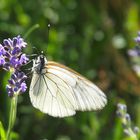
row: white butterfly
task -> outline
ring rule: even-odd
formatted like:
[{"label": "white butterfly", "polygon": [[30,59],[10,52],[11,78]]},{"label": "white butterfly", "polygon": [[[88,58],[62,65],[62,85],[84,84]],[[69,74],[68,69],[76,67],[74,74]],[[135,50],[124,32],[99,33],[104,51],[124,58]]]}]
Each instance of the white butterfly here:
[{"label": "white butterfly", "polygon": [[47,59],[43,56],[45,55],[40,55],[35,61],[34,59],[33,65],[32,72],[33,70],[33,75],[30,87],[30,91],[29,92],[31,101],[33,106],[41,111],[50,115],[54,117],[62,117],[71,116],[75,114],[77,110],[84,111],[97,110],[101,109],[106,105],[107,101],[105,94],[96,86],[91,82],[73,70],[65,66],[55,62],[51,61],[47,61]]}]

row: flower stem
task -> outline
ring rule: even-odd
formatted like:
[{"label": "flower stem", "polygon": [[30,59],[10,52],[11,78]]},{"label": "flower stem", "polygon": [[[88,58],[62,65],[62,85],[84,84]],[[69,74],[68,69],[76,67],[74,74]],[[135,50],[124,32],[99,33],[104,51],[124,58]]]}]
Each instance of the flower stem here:
[{"label": "flower stem", "polygon": [[11,98],[11,103],[10,112],[9,121],[7,133],[6,138],[6,140],[10,140],[10,135],[16,119],[17,105],[17,103],[18,95],[15,95],[15,96]]},{"label": "flower stem", "polygon": [[24,40],[25,39],[36,29],[39,28],[39,24],[36,24],[32,26],[27,32],[24,36]]}]

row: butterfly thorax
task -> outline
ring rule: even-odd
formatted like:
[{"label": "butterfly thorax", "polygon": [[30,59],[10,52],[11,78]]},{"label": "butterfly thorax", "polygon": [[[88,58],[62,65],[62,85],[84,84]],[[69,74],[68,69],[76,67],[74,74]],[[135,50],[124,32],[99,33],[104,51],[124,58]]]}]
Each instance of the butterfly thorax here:
[{"label": "butterfly thorax", "polygon": [[47,72],[46,71],[45,65],[47,64],[47,59],[43,56],[45,55],[41,55],[37,57],[38,58],[34,60],[33,65],[33,69],[32,70],[37,73],[39,74],[43,74]]}]

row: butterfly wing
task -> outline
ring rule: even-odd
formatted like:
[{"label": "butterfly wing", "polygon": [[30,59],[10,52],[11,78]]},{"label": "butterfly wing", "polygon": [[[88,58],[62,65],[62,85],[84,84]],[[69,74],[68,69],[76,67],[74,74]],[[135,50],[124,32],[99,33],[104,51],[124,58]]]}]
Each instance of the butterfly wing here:
[{"label": "butterfly wing", "polygon": [[55,117],[62,117],[74,115],[76,110],[82,110],[80,111],[91,110],[95,110],[102,109],[105,105],[107,102],[106,96],[104,94],[100,89],[91,82],[76,72],[69,68],[65,66],[58,63],[49,60],[46,66],[47,72],[44,74],[37,74],[34,70],[34,72],[30,88],[30,96],[33,106],[39,109],[43,112]]}]

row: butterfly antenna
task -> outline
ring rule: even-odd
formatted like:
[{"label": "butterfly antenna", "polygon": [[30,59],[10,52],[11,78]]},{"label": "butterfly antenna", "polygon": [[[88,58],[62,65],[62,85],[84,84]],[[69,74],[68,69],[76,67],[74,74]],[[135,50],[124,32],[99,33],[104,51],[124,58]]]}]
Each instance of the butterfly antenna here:
[{"label": "butterfly antenna", "polygon": [[49,43],[49,37],[50,29],[51,25],[49,24],[48,23],[48,27],[47,38],[47,47]]}]

